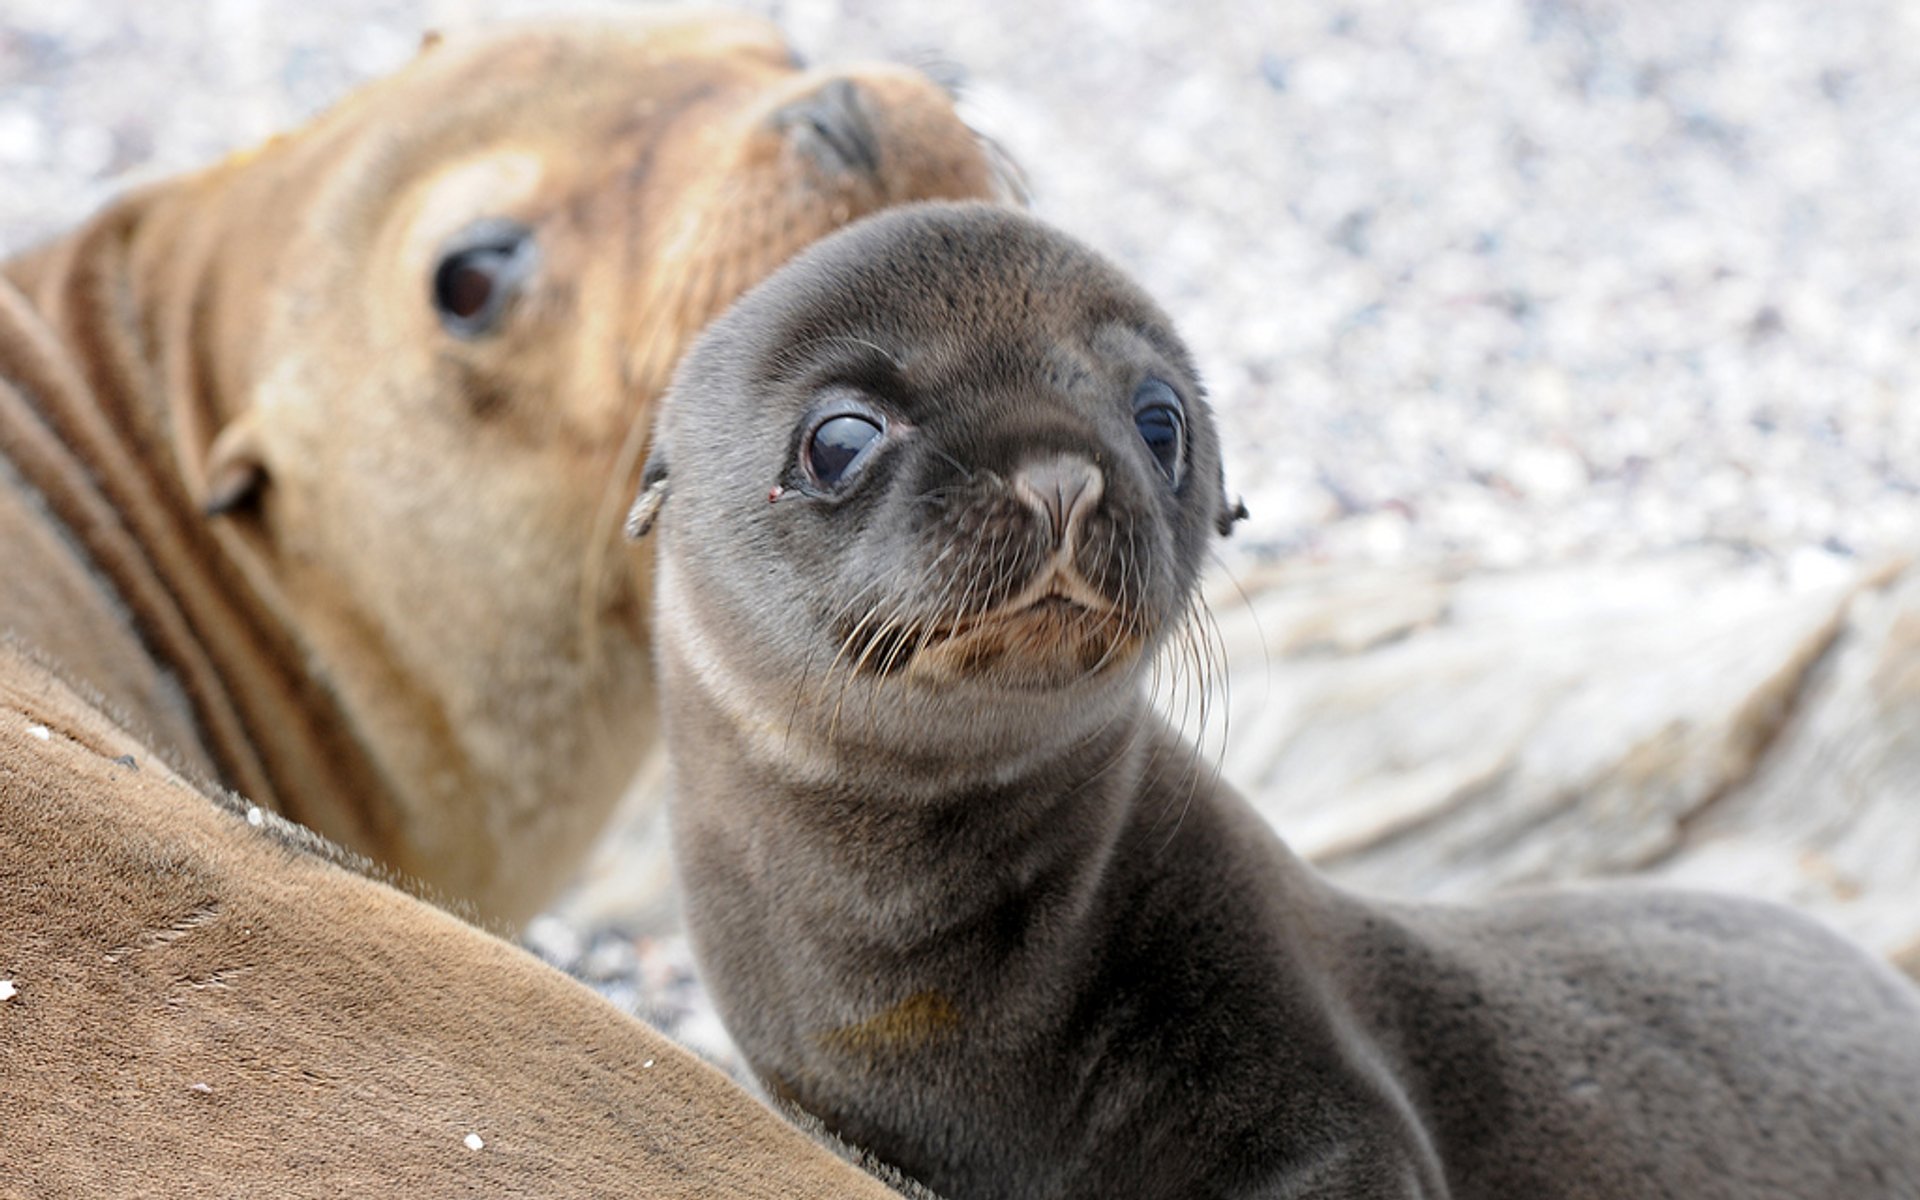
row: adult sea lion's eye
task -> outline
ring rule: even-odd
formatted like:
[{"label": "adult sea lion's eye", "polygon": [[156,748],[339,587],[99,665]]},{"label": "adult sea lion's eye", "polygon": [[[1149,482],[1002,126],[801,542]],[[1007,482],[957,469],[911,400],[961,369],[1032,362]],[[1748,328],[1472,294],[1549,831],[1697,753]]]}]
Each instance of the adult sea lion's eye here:
[{"label": "adult sea lion's eye", "polygon": [[444,327],[458,336],[469,338],[485,335],[494,328],[534,266],[534,246],[530,231],[515,222],[488,220],[470,227],[454,238],[437,263],[432,278],[432,301]]},{"label": "adult sea lion's eye", "polygon": [[823,487],[832,488],[843,482],[866,450],[880,439],[883,427],[877,422],[861,414],[842,414],[827,419],[814,428],[804,449],[806,468],[811,479]]},{"label": "adult sea lion's eye", "polygon": [[1134,421],[1141,438],[1171,484],[1177,487],[1180,482],[1184,460],[1184,414],[1179,397],[1169,385],[1159,379],[1149,378],[1137,387],[1134,399]]}]

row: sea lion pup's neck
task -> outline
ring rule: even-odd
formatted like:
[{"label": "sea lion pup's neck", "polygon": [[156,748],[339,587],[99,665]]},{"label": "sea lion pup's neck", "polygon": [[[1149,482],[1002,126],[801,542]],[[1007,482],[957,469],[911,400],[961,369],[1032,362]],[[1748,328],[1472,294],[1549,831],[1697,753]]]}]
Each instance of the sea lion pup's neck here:
[{"label": "sea lion pup's neck", "polygon": [[[770,754],[780,735],[729,714],[688,663],[681,638],[663,630],[661,644],[675,759],[673,834],[703,973],[729,1027],[770,1089],[824,1115],[841,1136],[954,1196],[1082,1196],[1082,1175],[1127,1176],[1142,1195],[1217,1194],[1184,1177],[1183,1150],[1259,1105],[1281,1112],[1271,1138],[1222,1171],[1252,1176],[1292,1157],[1333,1163],[1358,1154],[1382,1126],[1413,1131],[1413,1106],[1396,1087],[1364,1021],[1342,997],[1336,954],[1366,918],[1297,861],[1245,807],[1218,803],[1212,771],[1136,692],[1078,740],[1035,734],[1016,768],[983,771],[974,759],[946,757],[953,778],[941,784],[939,755],[887,754],[851,737],[831,741],[836,773]],[[1319,1089],[1275,1100],[1270,1085],[1274,1061],[1290,1063]],[[1153,1130],[1136,1145],[1112,1132],[1128,1124]],[[1142,1112],[1183,1114],[1148,1126]]]}]

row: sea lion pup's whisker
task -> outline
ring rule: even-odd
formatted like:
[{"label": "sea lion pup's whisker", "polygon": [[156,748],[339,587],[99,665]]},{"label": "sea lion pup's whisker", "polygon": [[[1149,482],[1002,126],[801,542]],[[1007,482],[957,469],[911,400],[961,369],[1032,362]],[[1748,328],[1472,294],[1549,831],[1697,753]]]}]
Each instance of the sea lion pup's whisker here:
[{"label": "sea lion pup's whisker", "polygon": [[826,334],[806,339],[782,350],[773,360],[776,370],[784,372],[796,363],[803,364],[811,361],[810,351],[823,346],[839,345],[852,346],[872,353],[895,371],[905,370],[905,366],[894,353],[871,340],[850,335]]},{"label": "sea lion pup's whisker", "polygon": [[1203,594],[1196,594],[1194,601],[1202,624],[1201,635],[1208,653],[1206,666],[1209,676],[1206,682],[1210,695],[1217,696],[1215,706],[1221,715],[1213,766],[1216,773],[1223,768],[1232,725],[1232,678],[1223,633],[1220,628],[1214,610]]},{"label": "sea lion pup's whisker", "polygon": [[929,453],[950,465],[961,473],[967,485],[975,484],[976,472],[951,455],[937,447],[928,447]]},{"label": "sea lion pup's whisker", "polygon": [[[857,660],[847,658],[856,640],[860,639],[862,629],[869,620],[879,619],[882,627],[894,619],[891,615],[881,616],[881,601],[877,600],[862,618],[861,623],[842,641],[840,649],[829,669],[839,668],[839,685],[836,691],[835,702],[827,727],[827,739],[831,743],[838,731],[847,691],[857,677],[859,668]],[[872,639],[868,638],[863,641],[858,657],[863,659],[870,650]]]},{"label": "sea lion pup's whisker", "polygon": [[1193,707],[1194,724],[1191,730],[1187,729],[1183,718],[1181,734],[1186,747],[1186,764],[1184,771],[1190,787],[1197,785],[1201,775],[1200,737],[1206,729],[1209,716],[1212,710],[1212,698],[1208,690],[1203,648],[1200,643],[1197,629],[1186,616],[1182,619],[1182,639],[1185,644],[1185,654],[1195,674],[1187,689],[1189,695],[1195,698]]},{"label": "sea lion pup's whisker", "polygon": [[[1145,638],[1144,618],[1135,606],[1122,611],[1120,620],[1109,623],[1110,636],[1105,651],[1087,673],[1088,677],[1096,675],[1112,662],[1117,654],[1136,637]],[[1143,584],[1133,578],[1134,564],[1131,545],[1135,518],[1127,514],[1127,541],[1111,540],[1106,547],[1100,574],[1104,577],[1117,554],[1121,560],[1121,596],[1137,597],[1143,593]]]},{"label": "sea lion pup's whisker", "polygon": [[[788,719],[784,740],[790,746],[802,705],[809,695],[813,669],[825,647],[824,645],[808,649],[800,686],[794,690],[790,698]],[[839,640],[819,679],[823,688],[832,684],[836,665],[847,652],[848,643],[854,635],[851,630]],[[833,611],[830,627],[839,627],[860,603],[874,591],[870,585],[854,594],[853,598]],[[870,603],[862,622],[875,611],[879,602],[877,595]]]},{"label": "sea lion pup's whisker", "polygon": [[[870,585],[854,593],[854,597],[834,613],[834,624],[840,625],[865,596],[872,596],[861,616],[844,630],[823,675],[823,684],[832,685],[837,677],[836,701],[829,727],[829,739],[833,730],[837,728],[839,710],[851,677],[850,671],[841,668],[868,622],[877,619],[886,598],[878,593],[877,585]],[[807,697],[805,692],[796,689],[791,697],[795,713]],[[789,729],[796,719],[790,715]]]}]

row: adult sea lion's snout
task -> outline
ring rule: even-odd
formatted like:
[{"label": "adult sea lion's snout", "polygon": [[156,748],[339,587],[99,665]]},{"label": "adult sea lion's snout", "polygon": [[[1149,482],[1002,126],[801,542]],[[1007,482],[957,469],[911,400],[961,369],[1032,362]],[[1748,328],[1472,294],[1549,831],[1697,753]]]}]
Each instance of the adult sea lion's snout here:
[{"label": "adult sea lion's snout", "polygon": [[850,79],[836,78],[816,88],[804,96],[777,109],[771,120],[827,169],[838,169],[872,175],[879,167],[879,143],[858,84]]}]

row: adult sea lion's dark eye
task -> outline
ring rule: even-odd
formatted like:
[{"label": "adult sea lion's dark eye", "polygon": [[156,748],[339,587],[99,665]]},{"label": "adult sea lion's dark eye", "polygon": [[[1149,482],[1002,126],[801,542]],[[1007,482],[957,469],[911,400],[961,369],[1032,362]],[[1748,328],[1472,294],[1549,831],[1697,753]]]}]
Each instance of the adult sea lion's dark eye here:
[{"label": "adult sea lion's dark eye", "polygon": [[431,283],[432,301],[444,327],[459,337],[474,338],[492,331],[533,269],[535,255],[532,235],[525,227],[510,221],[488,220],[469,227],[451,241],[435,267]]},{"label": "adult sea lion's dark eye", "polygon": [[847,478],[851,469],[866,450],[881,438],[882,428],[879,423],[861,414],[841,414],[820,423],[809,436],[804,453],[808,474],[813,481],[824,487],[834,488]]},{"label": "adult sea lion's dark eye", "polygon": [[1149,378],[1139,385],[1134,396],[1134,421],[1141,438],[1171,484],[1178,488],[1184,464],[1184,413],[1179,397],[1169,385],[1159,379]]}]

